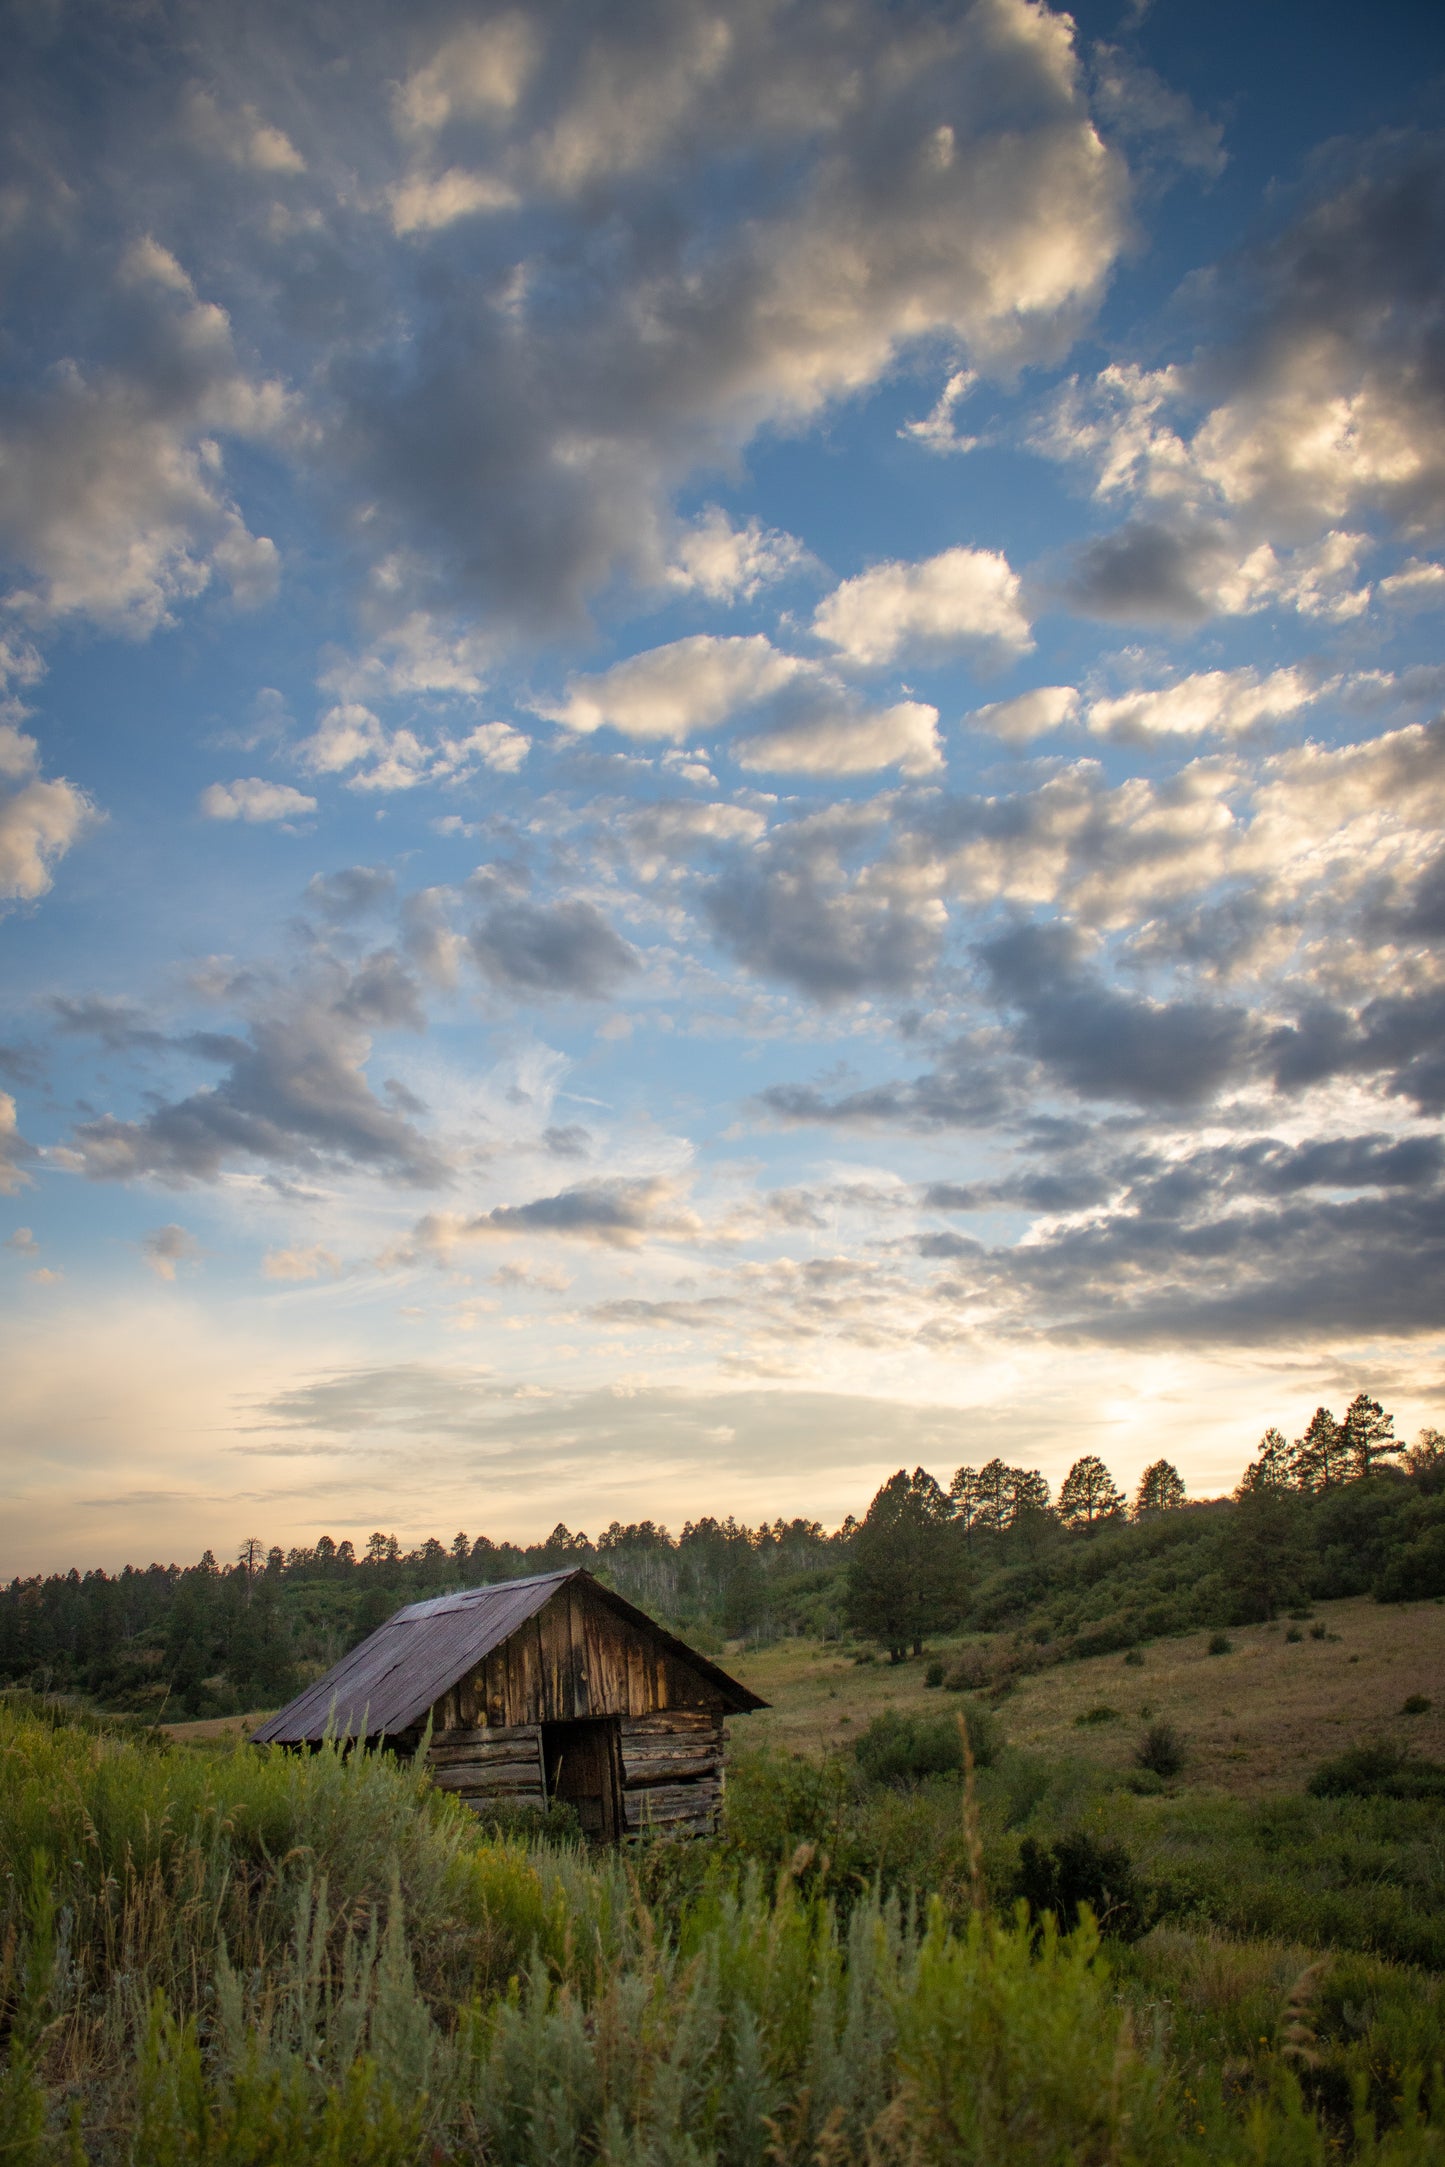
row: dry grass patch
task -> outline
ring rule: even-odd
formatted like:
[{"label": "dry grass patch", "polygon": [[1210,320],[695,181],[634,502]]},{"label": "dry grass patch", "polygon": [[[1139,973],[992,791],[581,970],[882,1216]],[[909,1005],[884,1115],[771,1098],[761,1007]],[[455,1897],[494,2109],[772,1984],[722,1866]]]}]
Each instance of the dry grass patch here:
[{"label": "dry grass patch", "polygon": [[[1230,1653],[1210,1655],[1208,1631],[1149,1643],[1137,1668],[1116,1654],[1063,1664],[1022,1679],[998,1711],[1011,1742],[1051,1755],[1070,1755],[1113,1770],[1128,1768],[1146,1722],[1171,1722],[1186,1740],[1190,1755],[1182,1781],[1212,1785],[1240,1795],[1299,1787],[1316,1764],[1359,1739],[1384,1731],[1431,1758],[1445,1758],[1445,1604],[1380,1605],[1363,1598],[1319,1605],[1313,1620],[1329,1637],[1288,1639],[1289,1621],[1230,1629]],[[856,1664],[832,1646],[801,1640],[726,1658],[735,1673],[774,1705],[734,1727],[738,1741],[816,1753],[843,1745],[883,1709],[932,1713],[956,1704],[951,1694],[924,1686],[925,1662]],[[1433,1701],[1424,1714],[1402,1715],[1403,1702],[1414,1694]],[[935,1641],[930,1651],[953,1658],[966,1643]],[[1118,1710],[1118,1721],[1080,1721],[1101,1708]]]}]

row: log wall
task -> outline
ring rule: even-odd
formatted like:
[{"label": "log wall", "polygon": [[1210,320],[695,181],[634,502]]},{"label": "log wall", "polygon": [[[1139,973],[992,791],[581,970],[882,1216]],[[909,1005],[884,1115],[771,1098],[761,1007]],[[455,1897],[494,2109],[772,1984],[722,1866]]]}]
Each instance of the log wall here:
[{"label": "log wall", "polygon": [[[705,1835],[715,1830],[722,1797],[725,1733],[720,1718],[694,1711],[667,1711],[621,1720],[619,1727],[622,1773],[622,1825],[629,1836],[656,1830],[674,1834]],[[428,1752],[428,1767],[433,1783],[478,1807],[503,1800],[542,1806],[546,1798],[541,1725],[522,1725],[503,1728],[455,1728],[434,1732]]]},{"label": "log wall", "polygon": [[456,1728],[435,1731],[428,1752],[428,1769],[436,1786],[479,1804],[504,1799],[542,1806],[546,1801],[540,1725],[519,1725],[502,1729]]},{"label": "log wall", "polygon": [[653,1829],[675,1834],[704,1835],[715,1831],[722,1798],[724,1731],[720,1717],[701,1712],[674,1710],[623,1719],[620,1727],[623,1770],[623,1809],[628,1834],[641,1834]]},{"label": "log wall", "polygon": [[428,1765],[434,1783],[478,1806],[501,1799],[543,1805],[547,1795],[542,1726],[600,1717],[618,1719],[621,1767],[621,1826],[631,1836],[653,1829],[702,1835],[715,1829],[723,1790],[723,1698],[704,1676],[576,1584],[569,1584],[544,1609],[523,1624],[433,1704]]}]

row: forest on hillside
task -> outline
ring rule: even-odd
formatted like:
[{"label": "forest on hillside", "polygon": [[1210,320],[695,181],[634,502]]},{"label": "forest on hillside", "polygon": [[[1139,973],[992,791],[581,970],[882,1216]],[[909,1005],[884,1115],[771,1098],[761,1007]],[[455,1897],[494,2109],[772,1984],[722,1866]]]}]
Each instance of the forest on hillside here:
[{"label": "forest on hillside", "polygon": [[283,1550],[249,1537],[225,1565],[208,1550],[199,1562],[16,1578],[0,1590],[0,1682],[87,1696],[108,1709],[167,1719],[225,1714],[282,1701],[405,1604],[453,1589],[580,1565],[707,1651],[794,1633],[835,1640],[847,1632],[900,1659],[938,1632],[995,1635],[988,1659],[993,1676],[1129,1646],[1171,1632],[1265,1619],[1302,1602],[1359,1594],[1387,1601],[1445,1596],[1445,1435],[1428,1427],[1407,1447],[1379,1402],[1359,1393],[1339,1421],[1323,1406],[1295,1441],[1270,1427],[1231,1498],[1191,1501],[1172,1463],[1156,1460],[1128,1500],[1097,1455],[1080,1456],[1054,1495],[1040,1473],[1001,1462],[960,1467],[946,1485],[923,1469],[900,1470],[880,1489],[865,1517],[830,1532],[805,1517],[756,1526],[705,1517],[674,1533],[652,1521],[611,1525],[594,1540],[559,1523],[545,1540],[524,1547],[460,1532],[407,1549],[381,1530],[360,1546],[322,1534],[313,1546]]}]

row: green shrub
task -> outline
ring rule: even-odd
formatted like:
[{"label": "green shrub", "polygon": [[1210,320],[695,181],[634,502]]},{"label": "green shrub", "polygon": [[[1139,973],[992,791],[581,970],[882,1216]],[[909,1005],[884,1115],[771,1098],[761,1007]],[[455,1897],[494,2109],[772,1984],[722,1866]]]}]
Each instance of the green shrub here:
[{"label": "green shrub", "polygon": [[1146,1659],[1142,1649],[1132,1648],[1126,1652],[1123,1658],[1126,1667],[1143,1667]]},{"label": "green shrub", "polygon": [[1040,1923],[1047,1912],[1061,1930],[1071,1931],[1080,1923],[1082,1905],[1086,1905],[1103,1933],[1126,1939],[1136,1938],[1149,1924],[1149,1904],[1127,1851],[1121,1845],[1100,1840],[1077,1828],[1046,1844],[1028,1836],[1021,1845],[1018,1871],[1010,1893],[1026,1902],[1033,1920]]},{"label": "green shrub", "polygon": [[1402,1704],[1401,1713],[1405,1715],[1414,1715],[1426,1713],[1432,1708],[1433,1703],[1429,1697],[1417,1693],[1407,1696]]},{"label": "green shrub", "polygon": [[924,1685],[928,1688],[941,1688],[945,1678],[946,1666],[940,1659],[933,1659],[927,1665],[924,1677]]},{"label": "green shrub", "polygon": [[1078,1714],[1074,1719],[1075,1725],[1079,1727],[1086,1727],[1107,1724],[1120,1719],[1120,1711],[1106,1704],[1098,1704]]},{"label": "green shrub", "polygon": [[1298,1625],[1292,1623],[1287,1629],[1284,1636],[1286,1643],[1295,1644],[1301,1643],[1304,1637]]},{"label": "green shrub", "polygon": [[1231,1653],[1233,1649],[1233,1642],[1227,1634],[1221,1631],[1215,1631],[1210,1637],[1207,1646],[1207,1653],[1211,1656],[1222,1656]]},{"label": "green shrub", "polygon": [[1000,1742],[996,1725],[985,1711],[970,1707],[959,1716],[908,1717],[888,1709],[877,1716],[853,1745],[857,1766],[865,1781],[874,1784],[913,1784],[928,1777],[950,1775],[961,1771],[963,1764],[963,1741],[959,1721],[966,1725],[971,1752],[977,1767],[989,1767],[997,1757]]},{"label": "green shrub", "polygon": [[1164,1719],[1151,1723],[1136,1750],[1135,1758],[1137,1766],[1161,1778],[1170,1778],[1180,1773],[1185,1763],[1186,1755],[1183,1741],[1174,1726]]},{"label": "green shrub", "polygon": [[1445,1765],[1414,1756],[1387,1740],[1365,1742],[1322,1764],[1312,1775],[1306,1788],[1315,1797],[1381,1797],[1399,1799],[1445,1800]]}]

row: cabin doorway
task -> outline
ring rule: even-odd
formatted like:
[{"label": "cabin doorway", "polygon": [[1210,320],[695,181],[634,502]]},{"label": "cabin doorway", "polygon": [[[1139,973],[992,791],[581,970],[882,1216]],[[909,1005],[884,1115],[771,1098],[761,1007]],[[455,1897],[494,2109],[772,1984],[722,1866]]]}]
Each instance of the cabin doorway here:
[{"label": "cabin doorway", "polygon": [[622,1800],[620,1725],[616,1717],[542,1724],[542,1740],[547,1797],[568,1802],[575,1808],[584,1836],[595,1842],[615,1843],[625,1834]]}]

